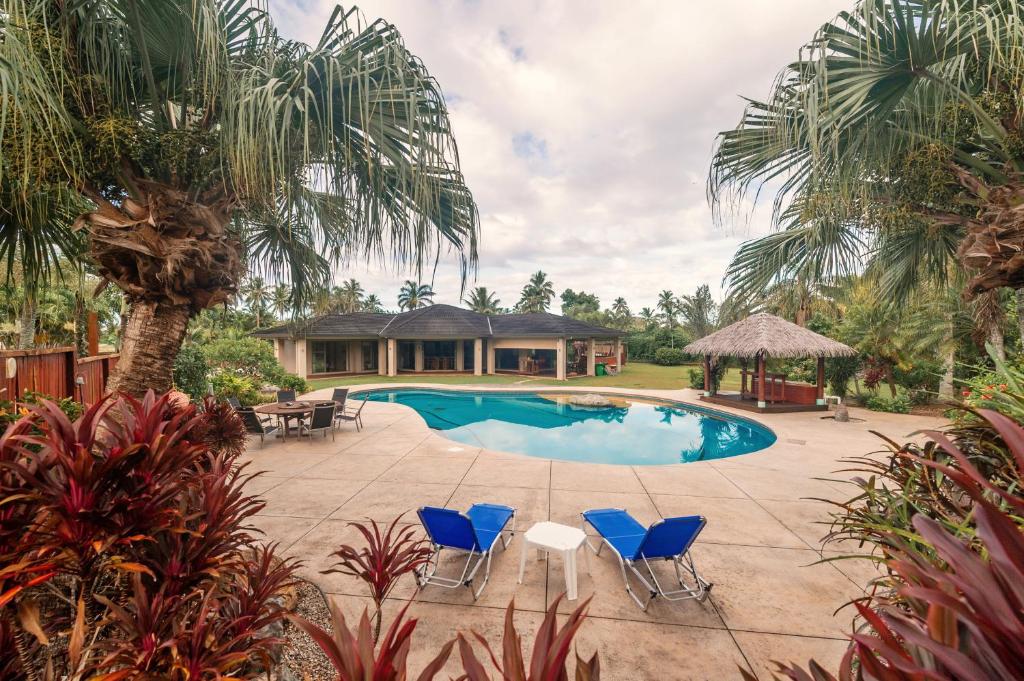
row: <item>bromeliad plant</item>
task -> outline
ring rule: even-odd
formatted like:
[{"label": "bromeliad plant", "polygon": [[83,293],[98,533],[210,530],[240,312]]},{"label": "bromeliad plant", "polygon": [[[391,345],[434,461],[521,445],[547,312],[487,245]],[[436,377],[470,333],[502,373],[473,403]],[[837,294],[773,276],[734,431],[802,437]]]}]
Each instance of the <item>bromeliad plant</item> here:
[{"label": "bromeliad plant", "polygon": [[427,563],[431,554],[429,543],[424,538],[416,538],[416,531],[410,526],[399,527],[401,515],[391,522],[383,532],[376,522],[371,520],[369,524],[354,522],[349,525],[358,531],[366,541],[366,545],[359,547],[343,544],[331,554],[339,559],[336,564],[321,573],[326,574],[335,573],[355,576],[365,582],[369,588],[375,606],[373,640],[379,639],[382,622],[382,608],[383,602],[402,576],[413,572]]},{"label": "bromeliad plant", "polygon": [[[974,420],[945,432],[929,432],[931,441],[921,449],[910,445],[896,449],[888,465],[874,463],[872,479],[859,481],[864,493],[844,506],[832,537],[855,538],[875,548],[875,559],[884,562],[888,575],[879,580],[873,598],[855,604],[864,622],[862,630],[855,632],[837,678],[905,681],[924,679],[1024,679],[1024,427],[1006,416],[993,411],[977,411]],[[809,671],[780,664],[777,670],[788,678],[832,681],[836,678],[812,660]]]},{"label": "bromeliad plant", "polygon": [[284,617],[272,598],[292,581],[293,564],[275,559],[274,548],[257,546],[248,522],[263,505],[242,488],[250,477],[235,460],[245,435],[235,415],[207,402],[207,412],[150,393],[143,399],[106,398],[73,422],[52,402],[43,402],[7,430],[0,440],[0,637],[18,644],[0,647],[0,669],[12,670],[10,678],[124,679],[129,678],[196,679],[220,677],[253,678],[269,665],[270,652],[280,642],[266,633],[266,626]]}]

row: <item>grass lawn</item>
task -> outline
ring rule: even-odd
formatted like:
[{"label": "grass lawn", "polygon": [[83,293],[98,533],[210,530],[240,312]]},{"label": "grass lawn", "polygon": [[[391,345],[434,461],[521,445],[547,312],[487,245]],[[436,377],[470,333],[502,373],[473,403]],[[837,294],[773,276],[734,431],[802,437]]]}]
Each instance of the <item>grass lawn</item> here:
[{"label": "grass lawn", "polygon": [[[402,375],[395,377],[368,375],[315,379],[309,381],[311,390],[331,387],[365,383],[401,383],[476,384],[558,385],[658,389],[678,389],[688,387],[690,365],[668,367],[648,363],[632,362],[627,364],[623,372],[615,376],[573,378],[568,381],[503,374],[477,376],[464,374],[456,375]],[[739,369],[730,369],[720,386],[725,390],[739,390]]]}]

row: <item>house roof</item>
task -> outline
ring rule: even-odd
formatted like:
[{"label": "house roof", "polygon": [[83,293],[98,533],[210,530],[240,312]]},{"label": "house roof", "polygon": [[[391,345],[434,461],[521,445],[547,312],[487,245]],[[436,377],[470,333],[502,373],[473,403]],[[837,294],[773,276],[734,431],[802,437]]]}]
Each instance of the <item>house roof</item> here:
[{"label": "house roof", "polygon": [[850,356],[857,353],[849,346],[799,326],[779,317],[765,313],[757,313],[685,346],[684,352],[691,354],[751,358],[761,354],[768,357],[827,357]]},{"label": "house roof", "polygon": [[343,337],[347,338],[372,337],[418,339],[509,337],[581,336],[594,337],[618,337],[624,335],[622,331],[594,325],[568,317],[547,313],[485,315],[462,308],[444,304],[436,304],[401,313],[373,313],[329,314],[314,318],[302,325],[284,324],[254,332],[254,336],[265,338],[284,338],[293,337],[320,338]]}]

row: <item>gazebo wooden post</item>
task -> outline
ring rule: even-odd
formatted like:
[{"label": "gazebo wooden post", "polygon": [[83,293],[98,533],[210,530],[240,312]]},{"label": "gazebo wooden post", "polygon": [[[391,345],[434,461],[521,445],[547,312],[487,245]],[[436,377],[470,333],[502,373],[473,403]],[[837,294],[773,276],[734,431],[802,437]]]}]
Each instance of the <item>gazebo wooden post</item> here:
[{"label": "gazebo wooden post", "polygon": [[741,400],[748,394],[747,386],[748,372],[748,362],[746,357],[740,358],[741,372]]},{"label": "gazebo wooden post", "polygon": [[711,396],[711,387],[712,383],[711,380],[711,355],[705,355],[703,361],[704,396],[707,397]]},{"label": "gazebo wooden post", "polygon": [[766,397],[766,363],[764,353],[760,351],[757,355],[758,388],[757,392],[758,408],[764,408],[767,406]]},{"label": "gazebo wooden post", "polygon": [[818,406],[822,406],[826,404],[824,397],[825,381],[825,358],[822,356],[817,359],[817,371],[816,394],[816,403]]}]

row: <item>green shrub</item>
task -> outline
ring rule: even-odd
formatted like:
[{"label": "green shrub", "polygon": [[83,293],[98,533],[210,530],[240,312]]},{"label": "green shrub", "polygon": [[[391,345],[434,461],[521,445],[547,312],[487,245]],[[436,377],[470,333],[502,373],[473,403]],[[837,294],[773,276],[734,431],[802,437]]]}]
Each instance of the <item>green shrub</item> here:
[{"label": "green shrub", "polygon": [[299,394],[309,391],[309,387],[307,381],[303,378],[297,375],[289,373],[282,373],[276,382],[277,387],[284,389],[289,389],[294,390]]},{"label": "green shrub", "polygon": [[194,401],[200,401],[207,392],[209,366],[202,351],[197,345],[189,344],[181,348],[175,360],[173,371],[173,377],[174,385],[180,390],[188,395]]},{"label": "green shrub", "polygon": [[698,390],[703,390],[704,386],[704,376],[703,367],[690,369],[688,372],[690,382],[688,387]]},{"label": "green shrub", "polygon": [[910,398],[905,393],[900,393],[895,398],[885,395],[872,395],[865,398],[865,406],[870,410],[874,411],[905,414],[910,412],[911,402]]},{"label": "green shrub", "polygon": [[851,357],[826,358],[825,371],[826,379],[830,393],[841,398],[846,398],[849,392],[849,385],[861,368],[861,361],[858,356]]},{"label": "green shrub", "polygon": [[[712,373],[712,390],[717,393],[720,387],[721,382],[727,370],[728,365],[726,361],[720,359],[714,366]],[[699,366],[689,370],[690,387],[697,390],[704,390],[704,373],[703,366]]]},{"label": "green shrub", "polygon": [[654,356],[654,363],[665,366],[677,366],[686,363],[687,356],[681,349],[677,348],[661,347],[656,350]]},{"label": "green shrub", "polygon": [[214,341],[202,347],[202,351],[211,369],[253,379],[258,382],[277,384],[280,378],[285,372],[275,356],[272,346],[266,341],[254,338],[230,339],[226,338]]},{"label": "green shrub", "polygon": [[222,400],[232,397],[236,398],[244,406],[253,406],[261,403],[262,399],[258,384],[253,379],[224,372],[214,374],[212,381],[215,396]]},{"label": "green shrub", "polygon": [[62,412],[73,422],[84,413],[84,406],[80,403],[71,398],[64,398],[58,399],[46,394],[33,391],[27,391],[18,399],[17,410],[13,401],[7,400],[0,400],[0,434],[9,425],[15,421],[23,414],[17,413],[29,406],[37,405],[46,400],[55,402]]}]

